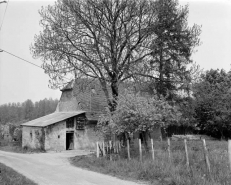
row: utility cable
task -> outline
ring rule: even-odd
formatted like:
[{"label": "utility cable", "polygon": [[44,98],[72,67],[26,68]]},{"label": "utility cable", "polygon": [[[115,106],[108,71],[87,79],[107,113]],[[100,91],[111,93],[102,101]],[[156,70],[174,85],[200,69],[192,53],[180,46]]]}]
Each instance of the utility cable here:
[{"label": "utility cable", "polygon": [[[7,3],[3,17],[3,18],[0,28],[0,32],[4,21],[4,20],[6,12],[9,2],[9,0],[7,2]],[[5,1],[4,0],[4,2],[5,2]]]},{"label": "utility cable", "polygon": [[31,62],[29,62],[29,61],[15,55],[2,49],[0,50],[3,51],[19,59],[31,64],[42,69],[44,69],[42,67]]},{"label": "utility cable", "polygon": [[[4,52],[8,53],[8,54],[13,56],[21,60],[23,60],[23,61],[35,66],[44,70],[42,67],[31,62],[22,58],[11,53],[2,49],[0,49],[0,52]],[[70,81],[71,80],[65,77],[60,77],[63,78]]]}]

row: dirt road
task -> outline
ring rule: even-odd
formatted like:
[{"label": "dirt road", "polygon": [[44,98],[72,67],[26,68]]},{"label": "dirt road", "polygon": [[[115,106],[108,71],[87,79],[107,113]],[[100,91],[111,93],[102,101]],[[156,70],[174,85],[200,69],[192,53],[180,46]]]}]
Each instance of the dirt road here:
[{"label": "dirt road", "polygon": [[121,180],[117,178],[97,173],[81,169],[82,168],[77,168],[73,166],[68,162],[68,158],[73,156],[80,155],[84,155],[88,152],[80,151],[67,151],[59,153],[51,153],[29,154],[22,154],[0,151],[0,162],[12,168],[40,185],[139,185],[133,182]]}]

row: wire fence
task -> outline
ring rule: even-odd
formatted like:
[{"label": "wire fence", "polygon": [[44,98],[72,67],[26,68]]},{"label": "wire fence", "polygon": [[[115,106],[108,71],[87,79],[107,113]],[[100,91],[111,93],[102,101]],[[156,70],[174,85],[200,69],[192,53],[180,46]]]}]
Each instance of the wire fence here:
[{"label": "wire fence", "polygon": [[[122,143],[120,141],[116,141],[96,142],[96,156],[97,158],[101,157],[105,157],[109,160],[115,160],[113,161],[119,160],[123,158],[128,160],[135,159],[139,160],[141,162],[148,157],[154,162],[157,160],[157,156],[160,157],[166,155],[170,163],[180,159],[175,159],[177,154],[183,154],[184,158],[184,163],[189,171],[195,162],[195,155],[197,159],[200,158],[199,161],[200,164],[205,166],[209,177],[211,174],[211,168],[210,157],[213,157],[213,161],[221,157],[222,158],[223,153],[228,155],[228,159],[224,161],[228,164],[231,171],[231,140],[228,140],[226,146],[219,150],[219,145],[214,145],[215,141],[206,141],[205,139],[193,140],[181,139],[177,141],[170,140],[170,137],[165,141],[154,141],[151,139],[147,142],[145,147],[144,142],[141,142],[141,139],[127,141]],[[208,148],[207,142],[209,142],[209,146]]]}]

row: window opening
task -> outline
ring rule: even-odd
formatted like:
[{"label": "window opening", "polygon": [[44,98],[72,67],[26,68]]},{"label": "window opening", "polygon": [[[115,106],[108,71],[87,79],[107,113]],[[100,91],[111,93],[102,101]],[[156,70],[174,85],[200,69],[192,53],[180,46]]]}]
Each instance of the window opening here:
[{"label": "window opening", "polygon": [[74,128],[74,118],[72,117],[73,118],[68,118],[66,122],[66,127],[69,128]]}]

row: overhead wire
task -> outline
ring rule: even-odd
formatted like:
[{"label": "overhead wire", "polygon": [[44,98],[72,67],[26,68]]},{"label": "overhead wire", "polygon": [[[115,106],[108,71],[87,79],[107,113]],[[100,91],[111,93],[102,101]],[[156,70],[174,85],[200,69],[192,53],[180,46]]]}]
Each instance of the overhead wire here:
[{"label": "overhead wire", "polygon": [[28,63],[40,68],[43,69],[42,67],[31,62],[22,58],[11,53],[2,49],[1,50],[15,57]]},{"label": "overhead wire", "polygon": [[9,0],[7,2],[7,3],[4,13],[2,22],[0,28],[0,32],[4,21],[4,20],[7,9],[9,2]]},{"label": "overhead wire", "polygon": [[[17,58],[23,61],[35,66],[44,70],[42,67],[31,62],[18,56],[7,51],[2,49],[0,49],[0,52],[4,52]],[[70,79],[65,77],[60,77],[63,78],[70,81]]]}]

